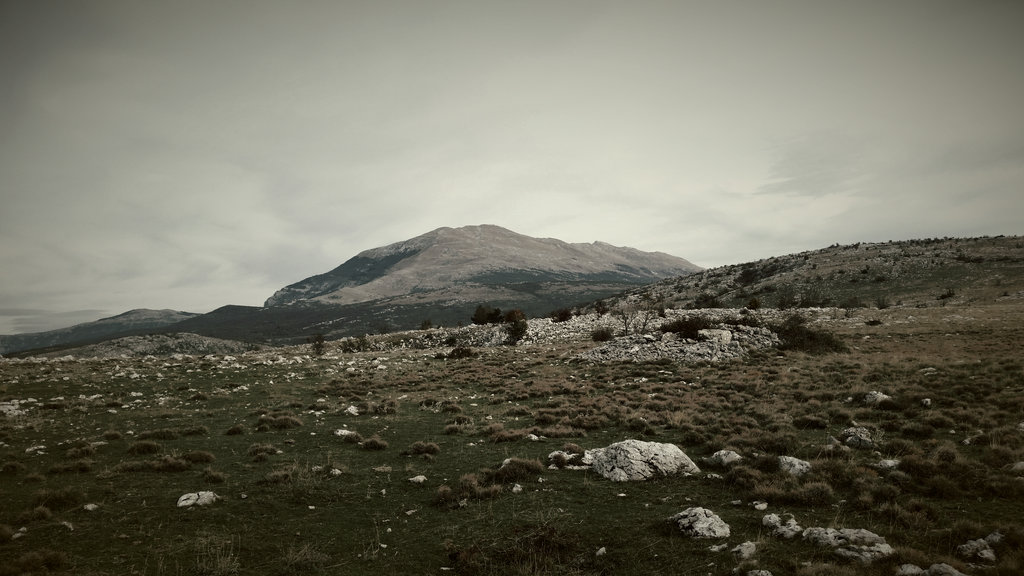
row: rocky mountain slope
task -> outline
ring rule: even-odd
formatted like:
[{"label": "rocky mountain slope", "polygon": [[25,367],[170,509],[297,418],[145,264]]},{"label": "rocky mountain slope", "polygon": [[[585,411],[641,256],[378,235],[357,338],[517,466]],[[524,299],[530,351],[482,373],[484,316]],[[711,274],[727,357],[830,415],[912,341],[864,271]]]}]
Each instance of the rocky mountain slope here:
[{"label": "rocky mountain slope", "polygon": [[406,296],[422,302],[425,294],[432,294],[435,299],[449,299],[453,293],[469,290],[503,289],[508,286],[551,283],[645,284],[667,277],[693,273],[701,268],[681,258],[662,253],[649,253],[599,242],[588,244],[571,244],[555,239],[540,239],[518,234],[498,226],[483,225],[457,228],[441,228],[408,240],[362,252],[329,272],[311,277],[281,289],[266,301],[265,307],[286,305],[302,300],[341,305]]},{"label": "rocky mountain slope", "polygon": [[135,309],[115,316],[56,330],[42,332],[0,336],[0,355],[16,351],[90,343],[133,334],[139,334],[160,329],[199,315],[194,313],[168,310]]},{"label": "rocky mountain slope", "polygon": [[846,308],[930,307],[951,304],[967,304],[1024,297],[1024,236],[998,236],[994,237],[929,239],[879,243],[862,243],[831,247],[705,270],[696,274],[664,280],[634,291],[632,296],[674,307],[761,307],[784,308],[832,306]]}]

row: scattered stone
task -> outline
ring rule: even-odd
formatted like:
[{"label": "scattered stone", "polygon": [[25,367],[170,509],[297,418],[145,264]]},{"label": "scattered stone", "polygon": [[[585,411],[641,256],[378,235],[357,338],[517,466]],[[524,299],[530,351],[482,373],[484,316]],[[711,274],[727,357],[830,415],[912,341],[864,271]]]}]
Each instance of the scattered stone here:
[{"label": "scattered stone", "polygon": [[927,408],[931,406],[932,402],[933,401],[929,398],[925,398],[920,401],[922,407],[923,407]]},{"label": "scattered stone", "polygon": [[419,485],[421,485],[426,482],[427,478],[423,475],[418,475],[408,479],[409,482]]},{"label": "scattered stone", "polygon": [[833,548],[836,555],[846,559],[856,561],[863,565],[869,564],[876,560],[890,556],[895,553],[894,549],[886,543],[884,538],[865,529],[842,529],[838,530],[831,528],[812,527],[804,530],[802,535],[805,540],[819,545]]},{"label": "scattered stone", "polygon": [[604,556],[607,552],[606,548],[605,547],[601,547],[595,552],[595,556]]},{"label": "scattered stone", "polygon": [[876,468],[882,471],[891,471],[897,469],[900,463],[900,459],[883,459],[876,464]]},{"label": "scattered stone", "polygon": [[585,453],[592,463],[593,471],[612,481],[637,481],[679,473],[690,475],[700,473],[699,469],[687,455],[674,444],[649,442],[630,439],[602,448],[589,450]]},{"label": "scattered stone", "polygon": [[90,512],[95,511],[99,509],[99,505],[92,503],[88,503],[83,506],[83,509]]},{"label": "scattered stone", "polygon": [[700,341],[705,341],[714,342],[725,345],[730,344],[733,336],[731,331],[723,329],[700,329],[697,333],[697,339]]},{"label": "scattered stone", "polygon": [[730,527],[719,517],[710,510],[699,507],[690,507],[670,517],[669,520],[677,525],[683,533],[694,538],[726,538],[730,536]]},{"label": "scattered stone", "polygon": [[772,572],[766,570],[758,569],[756,570],[751,570],[746,573],[746,576],[773,576]]},{"label": "scattered stone", "polygon": [[928,569],[924,569],[918,566],[911,564],[904,564],[899,567],[896,572],[896,576],[968,576],[945,563],[931,565]]},{"label": "scattered stone", "polygon": [[803,528],[799,526],[795,519],[791,514],[784,524],[778,514],[768,514],[763,517],[762,521],[762,525],[770,529],[775,536],[790,539],[802,534]]},{"label": "scattered stone", "polygon": [[711,552],[720,552],[727,549],[728,548],[728,544],[726,543],[725,543],[717,545],[713,545],[708,548]]},{"label": "scattered stone", "polygon": [[865,395],[863,400],[865,404],[870,406],[875,405],[883,401],[887,400],[891,400],[892,397],[888,395],[881,392],[875,391],[871,391]]},{"label": "scattered stone", "polygon": [[349,415],[352,416],[358,416],[359,412],[357,407],[353,405],[350,405],[344,412]]},{"label": "scattered stone", "polygon": [[519,484],[518,483],[513,486],[512,491],[514,494],[518,494],[522,492],[523,491],[523,487]]},{"label": "scattered stone", "polygon": [[768,507],[768,503],[763,501],[754,501],[752,504],[755,510],[762,511],[766,510]]},{"label": "scattered stone", "polygon": [[809,462],[789,456],[779,456],[778,460],[781,470],[795,476],[801,476],[810,471],[811,465]]},{"label": "scattered stone", "polygon": [[582,454],[559,451],[555,451],[548,454],[549,465],[549,469],[555,469],[582,470],[589,469],[592,463],[591,457],[586,453]]},{"label": "scattered stone", "polygon": [[847,446],[859,449],[870,449],[875,447],[871,432],[868,428],[860,426],[846,428],[840,435]]},{"label": "scattered stone", "polygon": [[991,563],[996,563],[996,556],[988,540],[984,539],[971,540],[957,547],[956,551],[957,555],[968,560],[979,560]]},{"label": "scattered stone", "polygon": [[725,467],[742,460],[742,456],[731,450],[719,450],[706,459],[708,462],[713,465]]},{"label": "scattered stone", "polygon": [[1014,463],[1010,468],[1010,471],[1016,473],[1020,473],[1024,472],[1024,461]]},{"label": "scattered stone", "polygon": [[756,553],[756,544],[750,541],[747,541],[733,548],[731,551],[739,561],[744,561],[749,559]]},{"label": "scattered stone", "polygon": [[201,491],[199,492],[183,494],[177,501],[177,507],[205,506],[213,504],[220,499],[213,491]]}]

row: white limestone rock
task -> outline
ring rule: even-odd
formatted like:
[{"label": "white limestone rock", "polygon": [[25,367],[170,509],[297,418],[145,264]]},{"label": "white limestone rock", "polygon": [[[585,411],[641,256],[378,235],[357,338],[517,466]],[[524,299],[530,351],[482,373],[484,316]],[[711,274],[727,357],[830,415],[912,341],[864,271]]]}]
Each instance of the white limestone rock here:
[{"label": "white limestone rock", "polygon": [[813,527],[805,529],[802,535],[805,540],[823,546],[833,548],[836,555],[846,559],[855,561],[863,565],[869,564],[876,560],[888,557],[894,554],[895,550],[886,542],[884,538],[865,529],[843,529],[837,530],[832,528]]},{"label": "white limestone rock", "polygon": [[861,426],[855,426],[844,429],[840,436],[846,445],[853,448],[864,449],[870,449],[875,447],[871,432],[868,428]]},{"label": "white limestone rock", "polygon": [[727,345],[731,343],[733,335],[731,331],[723,329],[700,329],[697,333],[698,341],[707,341]]},{"label": "white limestone rock", "polygon": [[772,530],[773,535],[787,539],[791,539],[802,534],[803,528],[799,526],[792,514],[784,523],[778,515],[773,513],[763,516],[762,523],[763,526]]},{"label": "white limestone rock", "polygon": [[957,555],[968,560],[980,560],[985,562],[996,563],[996,556],[988,540],[984,539],[977,539],[971,540],[957,547],[956,551]]},{"label": "white limestone rock", "polygon": [[677,525],[684,534],[694,538],[726,538],[730,536],[730,527],[718,516],[710,510],[700,507],[690,507],[670,517],[669,520]]},{"label": "white limestone rock", "polygon": [[809,462],[789,456],[779,456],[778,460],[781,470],[795,476],[802,476],[811,470],[811,465]]},{"label": "white limestone rock", "polygon": [[630,439],[602,448],[587,451],[586,456],[592,463],[592,470],[611,481],[637,481],[680,473],[688,475],[700,473],[700,469],[694,463],[679,447],[673,444],[649,442]]},{"label": "white limestone rock", "polygon": [[711,464],[717,466],[726,467],[739,461],[742,460],[743,457],[734,451],[730,450],[719,450],[706,459]]},{"label": "white limestone rock", "polygon": [[890,400],[892,397],[888,395],[878,391],[872,391],[865,394],[863,399],[864,403],[869,406],[877,405],[879,403],[886,400]]},{"label": "white limestone rock", "polygon": [[198,491],[200,492],[182,494],[177,501],[177,507],[206,506],[211,505],[221,498],[212,491]]},{"label": "white limestone rock", "polygon": [[418,475],[408,479],[409,482],[415,484],[420,485],[424,484],[427,480],[426,476],[422,475]]},{"label": "white limestone rock", "polygon": [[750,559],[756,553],[756,543],[748,541],[734,547],[731,551],[738,561],[744,561]]}]

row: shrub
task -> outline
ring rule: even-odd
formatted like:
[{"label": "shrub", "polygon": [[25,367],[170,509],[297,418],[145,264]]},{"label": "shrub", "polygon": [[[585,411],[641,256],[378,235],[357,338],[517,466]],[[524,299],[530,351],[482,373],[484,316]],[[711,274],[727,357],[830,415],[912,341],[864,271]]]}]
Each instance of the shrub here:
[{"label": "shrub", "polygon": [[241,424],[236,424],[229,429],[224,433],[227,435],[240,435],[244,433],[244,429]]},{"label": "shrub", "polygon": [[514,345],[524,338],[528,331],[528,324],[525,314],[520,310],[516,309],[508,312],[505,316],[505,324],[506,342],[511,345]]},{"label": "shrub", "polygon": [[64,487],[57,489],[45,489],[37,491],[33,496],[33,505],[38,507],[43,506],[52,510],[62,511],[70,509],[80,504],[85,497],[84,493],[79,489],[72,487]]},{"label": "shrub", "polygon": [[812,354],[822,354],[834,352],[844,352],[848,350],[847,346],[834,335],[828,332],[809,328],[806,324],[806,319],[794,313],[781,324],[772,327],[773,331],[777,333],[781,341],[779,349],[784,350],[790,350],[806,352]]},{"label": "shrub", "polygon": [[160,440],[171,440],[176,439],[180,436],[176,430],[168,428],[154,430],[144,431],[138,434],[137,438],[141,440],[155,439]]},{"label": "shrub", "polygon": [[375,435],[370,438],[366,440],[362,443],[362,447],[367,450],[378,451],[387,449],[388,443],[376,435]]},{"label": "shrub", "polygon": [[591,339],[596,342],[603,342],[610,341],[614,336],[614,330],[608,327],[601,327],[593,330],[591,334]]},{"label": "shrub", "polygon": [[127,450],[128,454],[135,455],[147,455],[160,453],[163,449],[161,445],[155,442],[146,440],[143,440],[132,443]]},{"label": "shrub", "polygon": [[694,317],[680,318],[661,325],[661,331],[667,333],[671,332],[676,334],[683,338],[694,339],[698,338],[698,331],[704,329],[710,328],[714,325],[709,319],[695,315]]},{"label": "shrub", "polygon": [[436,455],[441,451],[437,443],[417,441],[411,445],[409,449],[404,453],[408,455]]},{"label": "shrub", "polygon": [[495,470],[488,469],[483,471],[484,478],[487,482],[498,483],[512,483],[532,479],[544,472],[544,465],[537,459],[530,460],[514,457],[505,461],[502,466]]},{"label": "shrub", "polygon": [[572,319],[573,315],[572,311],[567,308],[560,308],[550,313],[550,317],[555,323],[559,323],[568,321]]}]

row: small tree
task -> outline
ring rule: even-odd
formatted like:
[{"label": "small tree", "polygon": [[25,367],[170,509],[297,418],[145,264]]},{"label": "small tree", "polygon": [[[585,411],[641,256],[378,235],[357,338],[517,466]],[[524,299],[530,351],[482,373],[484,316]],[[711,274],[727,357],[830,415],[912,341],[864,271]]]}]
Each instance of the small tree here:
[{"label": "small tree", "polygon": [[311,351],[316,356],[322,356],[326,349],[325,339],[322,333],[318,333],[306,339],[311,346]]},{"label": "small tree", "polygon": [[528,330],[528,323],[525,314],[520,310],[516,309],[508,312],[505,316],[505,322],[506,342],[513,345],[519,342],[526,334]]},{"label": "small tree", "polygon": [[498,323],[502,321],[502,311],[498,308],[491,308],[490,306],[481,304],[476,309],[471,319],[474,324],[482,325],[485,324]]}]

